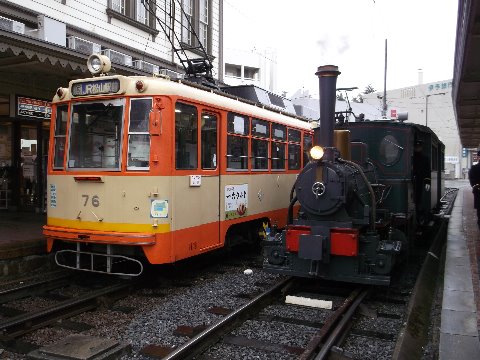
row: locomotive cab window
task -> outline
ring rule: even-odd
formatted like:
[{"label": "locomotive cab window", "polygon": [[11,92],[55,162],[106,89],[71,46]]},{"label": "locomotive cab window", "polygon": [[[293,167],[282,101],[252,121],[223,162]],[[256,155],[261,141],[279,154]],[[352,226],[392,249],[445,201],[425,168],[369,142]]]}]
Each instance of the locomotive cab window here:
[{"label": "locomotive cab window", "polygon": [[228,116],[227,130],[229,134],[227,138],[227,168],[230,170],[248,170],[248,139],[250,125],[248,117],[233,113],[229,113]]},{"label": "locomotive cab window", "polygon": [[149,122],[149,114],[152,107],[152,101],[151,97],[146,99],[132,99],[130,107],[128,146],[128,153],[127,166],[129,170],[149,169],[150,145]]},{"label": "locomotive cab window", "polygon": [[108,100],[73,104],[72,109],[70,132],[70,141],[68,156],[68,169],[120,170],[121,160],[121,149],[122,129],[125,99],[116,99],[114,100]]},{"label": "locomotive cab window", "polygon": [[175,110],[175,159],[176,169],[197,169],[197,142],[198,144],[197,135],[198,124],[197,117],[197,108],[194,106],[181,103],[177,103]]},{"label": "locomotive cab window", "polygon": [[400,159],[403,149],[399,144],[398,140],[392,135],[386,135],[380,143],[379,154],[380,161],[387,166],[392,166]]},{"label": "locomotive cab window", "polygon": [[53,169],[64,169],[64,163],[65,145],[67,124],[68,114],[68,108],[65,104],[57,107],[56,119],[55,123],[54,146],[54,150]]}]

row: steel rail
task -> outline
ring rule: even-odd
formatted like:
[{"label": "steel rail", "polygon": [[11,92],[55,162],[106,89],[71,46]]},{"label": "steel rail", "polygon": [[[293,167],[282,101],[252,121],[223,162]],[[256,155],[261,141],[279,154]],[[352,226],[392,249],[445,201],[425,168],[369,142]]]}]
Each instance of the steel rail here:
[{"label": "steel rail", "polygon": [[361,303],[368,293],[368,290],[363,290],[355,299],[346,312],[338,324],[333,330],[327,340],[322,347],[319,353],[315,358],[315,360],[321,360],[326,359],[330,355],[329,353],[331,348],[342,334],[344,328],[348,325],[356,311],[357,308]]},{"label": "steel rail", "polygon": [[0,341],[7,341],[26,333],[37,329],[61,319],[70,317],[98,307],[100,303],[98,299],[105,296],[120,293],[128,288],[131,285],[120,283],[98,290],[89,293],[74,299],[70,299],[50,307],[37,311],[16,316],[0,322]]},{"label": "steel rail", "polygon": [[62,287],[67,285],[71,274],[66,275],[57,276],[57,277],[36,282],[28,284],[18,286],[5,290],[0,291],[0,304],[2,304],[23,298],[29,296],[37,295],[54,289]]},{"label": "steel rail", "polygon": [[310,359],[315,355],[325,338],[333,331],[335,331],[331,329],[339,322],[341,317],[345,314],[355,301],[362,293],[362,288],[356,288],[349,296],[339,308],[328,318],[324,325],[315,335],[310,341],[307,345],[304,352],[300,355],[299,360],[306,360]]},{"label": "steel rail", "polygon": [[275,285],[263,293],[259,295],[235,311],[231,313],[216,323],[212,325],[196,336],[189,341],[185,343],[163,358],[163,360],[169,360],[190,359],[204,351],[209,345],[215,343],[230,330],[230,327],[233,327],[236,322],[241,320],[270,297],[279,292],[283,291],[293,283],[293,279],[289,277]]}]

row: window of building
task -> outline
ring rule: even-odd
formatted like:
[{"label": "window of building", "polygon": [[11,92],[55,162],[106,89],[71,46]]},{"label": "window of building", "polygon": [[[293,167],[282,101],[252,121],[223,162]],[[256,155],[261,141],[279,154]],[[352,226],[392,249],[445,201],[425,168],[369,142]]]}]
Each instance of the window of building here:
[{"label": "window of building", "polygon": [[68,115],[68,108],[65,104],[57,107],[56,119],[55,123],[54,146],[54,156],[53,169],[64,169],[64,162],[65,146],[66,134]]},{"label": "window of building", "polygon": [[126,15],[126,0],[111,0],[111,6],[112,10],[116,11],[124,15]]},{"label": "window of building", "polygon": [[148,2],[148,10],[145,6],[145,2],[141,0],[108,0],[107,16],[112,17],[120,20],[154,35],[158,35],[158,31],[155,29],[156,21],[155,15],[156,13],[156,1],[152,0]]},{"label": "window of building", "polygon": [[211,38],[209,25],[210,21],[210,0],[182,0],[182,25],[181,38],[182,42],[194,47],[199,45],[194,35],[196,33],[201,44],[207,52],[209,51],[210,41],[209,39]]},{"label": "window of building", "polygon": [[227,140],[227,168],[231,170],[248,170],[248,138],[250,126],[249,119],[248,117],[233,113],[228,113],[227,130],[229,134]]},{"label": "window of building", "polygon": [[241,66],[239,65],[229,64],[225,64],[225,75],[229,77],[232,77],[241,78]]},{"label": "window of building", "polygon": [[198,140],[197,141],[198,131],[197,110],[195,106],[185,104],[177,102],[175,110],[175,159],[176,169],[197,169],[197,154],[198,150],[197,146]]},{"label": "window of building", "polygon": [[201,128],[201,149],[202,169],[212,170],[217,168],[217,116],[213,114],[206,113],[202,113]]},{"label": "window of building", "polygon": [[199,3],[199,34],[198,34],[200,42],[201,42],[205,49],[208,47],[208,29],[209,21],[208,17],[209,13],[208,0],[200,0]]},{"label": "window of building", "polygon": [[130,107],[130,117],[128,141],[128,156],[127,165],[128,169],[148,169],[149,165],[150,151],[149,117],[152,106],[152,98],[147,98],[145,99],[132,99]]},{"label": "window of building", "polygon": [[257,68],[249,67],[245,66],[244,69],[244,77],[245,79],[254,80],[258,80],[259,76],[259,69]]}]

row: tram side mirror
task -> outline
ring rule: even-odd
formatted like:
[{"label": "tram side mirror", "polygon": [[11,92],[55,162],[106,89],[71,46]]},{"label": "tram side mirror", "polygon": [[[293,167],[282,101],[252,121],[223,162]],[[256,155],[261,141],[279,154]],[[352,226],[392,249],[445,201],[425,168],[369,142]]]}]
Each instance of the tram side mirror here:
[{"label": "tram side mirror", "polygon": [[162,132],[162,116],[161,111],[160,111],[156,109],[152,109],[150,112],[149,117],[150,126],[149,127],[150,131],[150,135],[155,136],[159,136]]}]

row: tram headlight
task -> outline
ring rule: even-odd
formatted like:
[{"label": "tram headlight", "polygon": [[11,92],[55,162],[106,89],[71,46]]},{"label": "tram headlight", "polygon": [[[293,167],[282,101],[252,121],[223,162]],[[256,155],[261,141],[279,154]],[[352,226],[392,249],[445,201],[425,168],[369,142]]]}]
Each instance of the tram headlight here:
[{"label": "tram headlight", "polygon": [[111,64],[110,59],[106,56],[98,54],[91,54],[87,61],[87,66],[92,75],[96,75],[102,73],[107,73],[111,68]]},{"label": "tram headlight", "polygon": [[312,159],[317,160],[323,159],[322,158],[324,154],[324,149],[320,146],[313,146],[310,150],[310,155]]}]

